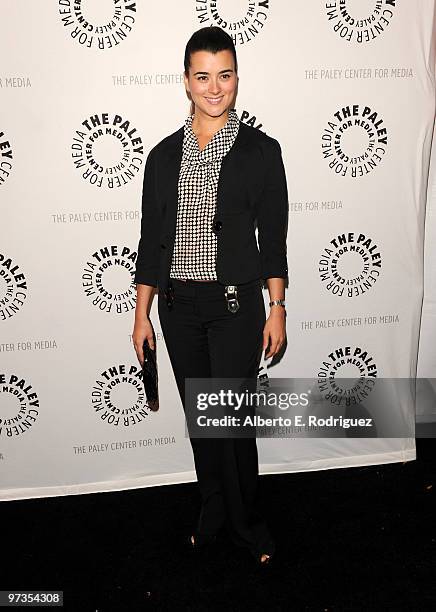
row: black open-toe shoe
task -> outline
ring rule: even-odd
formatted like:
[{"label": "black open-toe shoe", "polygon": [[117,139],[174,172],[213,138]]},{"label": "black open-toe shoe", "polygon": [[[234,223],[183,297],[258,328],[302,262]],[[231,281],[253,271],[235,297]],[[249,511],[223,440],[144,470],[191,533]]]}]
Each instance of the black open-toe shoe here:
[{"label": "black open-toe shoe", "polygon": [[[274,557],[275,549],[275,545],[273,541],[269,541],[269,545],[266,545],[261,548],[251,549],[252,556],[254,557],[257,566],[262,567],[270,566]],[[265,558],[262,560],[263,556]]]},{"label": "black open-toe shoe", "polygon": [[258,566],[263,567],[271,564],[274,555],[270,555],[266,553],[263,553],[259,555],[258,554],[257,561]]}]

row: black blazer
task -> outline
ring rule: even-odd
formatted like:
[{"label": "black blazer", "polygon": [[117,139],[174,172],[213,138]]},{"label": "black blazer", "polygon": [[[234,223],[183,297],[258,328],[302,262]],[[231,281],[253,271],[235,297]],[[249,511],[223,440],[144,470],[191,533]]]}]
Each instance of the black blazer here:
[{"label": "black blazer", "polygon": [[[253,280],[274,277],[288,278],[286,238],[288,223],[288,199],[286,178],[279,142],[258,130],[241,122],[236,140],[227,155],[223,158],[219,177],[216,208],[212,228],[217,237],[217,251],[216,270],[218,282],[224,285],[235,285]],[[160,142],[148,153],[143,181],[141,234],[139,242],[134,282],[159,288],[165,291],[168,287],[170,269],[175,238],[178,200],[178,181],[181,162],[184,126]],[[258,246],[255,234],[256,222],[258,231]]]}]

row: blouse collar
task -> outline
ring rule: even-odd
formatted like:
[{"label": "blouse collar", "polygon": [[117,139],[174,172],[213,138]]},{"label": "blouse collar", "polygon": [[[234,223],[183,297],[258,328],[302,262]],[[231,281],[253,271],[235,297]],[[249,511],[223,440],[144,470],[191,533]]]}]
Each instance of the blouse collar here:
[{"label": "blouse collar", "polygon": [[184,129],[183,152],[184,161],[188,161],[191,163],[206,163],[215,161],[222,158],[228,153],[236,138],[238,131],[240,121],[235,109],[229,109],[228,120],[223,127],[215,133],[204,149],[200,151],[197,138],[192,129],[193,115],[188,116],[185,121]]}]

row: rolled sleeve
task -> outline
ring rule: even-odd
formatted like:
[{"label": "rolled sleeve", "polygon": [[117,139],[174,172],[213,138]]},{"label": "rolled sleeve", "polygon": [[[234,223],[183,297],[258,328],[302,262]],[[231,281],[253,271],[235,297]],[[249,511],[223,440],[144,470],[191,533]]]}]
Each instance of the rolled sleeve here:
[{"label": "rolled sleeve", "polygon": [[157,202],[156,183],[156,164],[154,154],[154,150],[151,150],[147,158],[145,167],[143,183],[142,200],[141,232],[139,241],[134,282],[138,284],[142,284],[157,287],[158,281],[159,255],[159,232],[160,215]]},{"label": "rolled sleeve", "polygon": [[258,237],[262,275],[263,279],[279,277],[280,278],[288,278],[287,248],[288,210],[289,209],[287,183],[280,145],[277,140],[270,137],[264,147],[265,181],[265,186],[258,206],[257,219]]}]

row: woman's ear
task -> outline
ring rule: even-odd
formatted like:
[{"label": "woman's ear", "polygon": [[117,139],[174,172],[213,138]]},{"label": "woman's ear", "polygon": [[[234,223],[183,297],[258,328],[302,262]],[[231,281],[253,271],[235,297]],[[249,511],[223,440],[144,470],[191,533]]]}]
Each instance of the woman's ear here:
[{"label": "woman's ear", "polygon": [[184,71],[183,76],[184,74],[184,79],[185,91],[188,99],[190,100],[191,104],[191,113],[189,114],[193,114],[192,109],[194,105],[193,104],[192,98],[189,86],[189,80]]},{"label": "woman's ear", "polygon": [[184,79],[185,89],[188,96],[189,97],[190,95],[189,80],[185,72],[184,74]]}]

